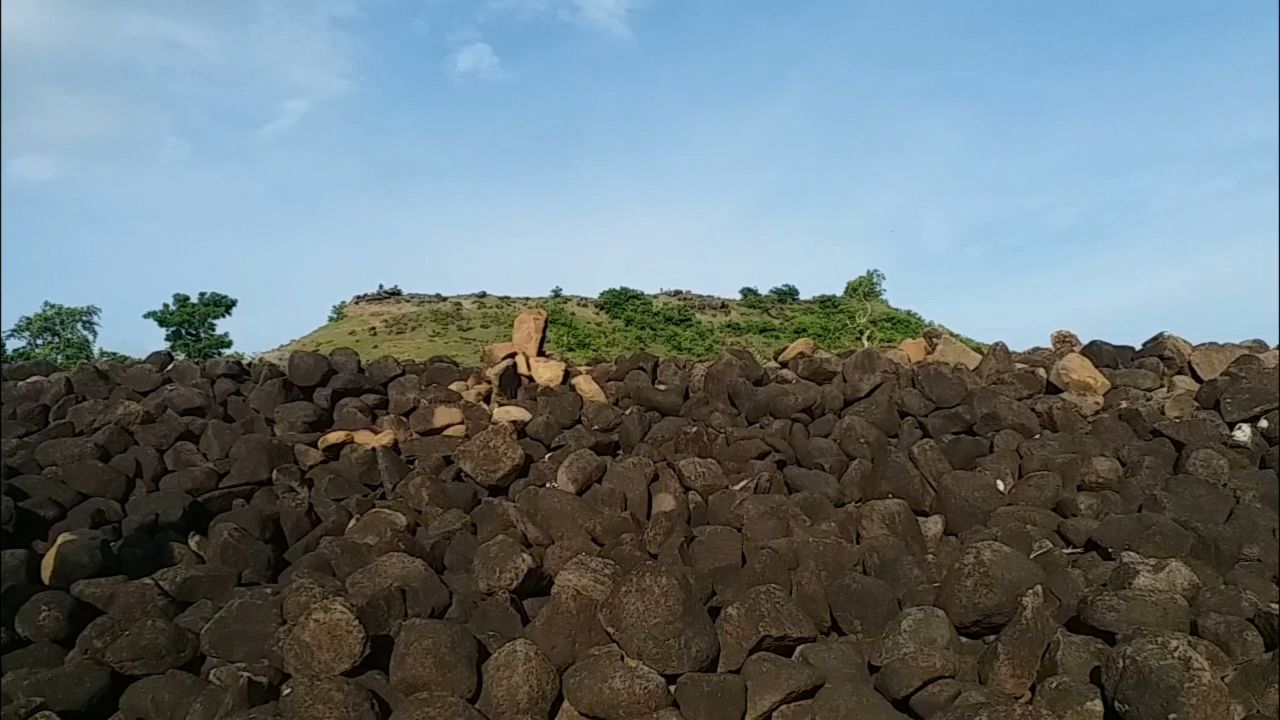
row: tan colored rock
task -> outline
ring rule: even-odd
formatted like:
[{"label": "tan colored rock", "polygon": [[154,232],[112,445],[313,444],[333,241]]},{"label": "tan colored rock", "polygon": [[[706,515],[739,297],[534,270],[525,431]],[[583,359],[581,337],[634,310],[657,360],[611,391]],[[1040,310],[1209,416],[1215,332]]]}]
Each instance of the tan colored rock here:
[{"label": "tan colored rock", "polygon": [[777,362],[782,365],[788,364],[791,360],[812,355],[817,349],[815,341],[809,338],[801,338],[794,341],[785,348],[777,357]]},{"label": "tan colored rock", "polygon": [[513,322],[512,343],[517,351],[523,353],[531,358],[541,356],[547,319],[547,312],[542,309],[529,309],[520,312]]},{"label": "tan colored rock", "polygon": [[1261,359],[1264,367],[1271,368],[1277,368],[1280,364],[1280,350],[1275,349],[1271,349],[1264,352],[1258,353],[1258,355]]},{"label": "tan colored rock", "polygon": [[579,394],[584,402],[598,402],[609,403],[608,399],[604,391],[599,385],[590,375],[584,374],[575,376],[570,380],[570,384],[575,391]]},{"label": "tan colored rock", "polygon": [[426,431],[432,431],[439,430],[459,424],[465,421],[464,413],[460,407],[453,405],[437,405],[431,409],[430,420],[426,427]]},{"label": "tan colored rock", "polygon": [[1183,394],[1193,395],[1199,390],[1200,384],[1188,375],[1174,375],[1169,379],[1168,386],[1170,395]]},{"label": "tan colored rock", "polygon": [[1172,419],[1177,419],[1189,417],[1199,408],[1199,404],[1195,400],[1193,394],[1177,394],[1167,400],[1163,406],[1163,411],[1164,415]]},{"label": "tan colored rock", "polygon": [[47,552],[43,557],[41,563],[41,580],[47,586],[52,584],[52,579],[57,560],[58,552],[62,544],[74,540],[76,537],[74,531],[62,532],[57,536]]},{"label": "tan colored rock", "polygon": [[514,342],[500,342],[489,345],[485,348],[482,355],[482,359],[485,366],[491,366],[515,355],[519,352]]},{"label": "tan colored rock", "polygon": [[467,436],[467,429],[465,424],[461,424],[453,426],[444,429],[440,434],[445,437],[449,437],[462,438]]},{"label": "tan colored rock", "polygon": [[447,386],[449,390],[460,393],[470,389],[471,385],[467,382],[463,380],[457,380]]},{"label": "tan colored rock", "polygon": [[1207,343],[1195,347],[1191,353],[1189,363],[1193,372],[1202,382],[1218,377],[1235,360],[1240,356],[1248,353],[1248,349],[1240,345],[1213,343]]},{"label": "tan colored rock", "polygon": [[319,438],[317,444],[317,448],[322,451],[329,447],[346,444],[352,441],[353,435],[351,431],[341,430],[327,433]]},{"label": "tan colored rock", "polygon": [[568,365],[562,361],[541,357],[529,357],[530,375],[538,385],[545,387],[558,387],[562,382]]},{"label": "tan colored rock", "polygon": [[1056,351],[1079,352],[1083,347],[1081,340],[1074,332],[1065,329],[1056,331],[1051,335],[1051,346]]},{"label": "tan colored rock", "polygon": [[914,338],[902,341],[899,345],[897,349],[905,355],[908,364],[917,364],[924,361],[930,351],[930,347],[928,341],[923,338]]},{"label": "tan colored rock", "polygon": [[1104,400],[1102,396],[1098,395],[1069,392],[1063,392],[1060,397],[1076,406],[1084,416],[1088,417],[1096,413],[1101,410],[1104,404]]},{"label": "tan colored rock", "polygon": [[513,358],[515,362],[515,367],[518,374],[524,377],[532,377],[528,356],[523,353],[517,353]]},{"label": "tan colored rock", "polygon": [[504,405],[494,409],[491,415],[493,421],[507,422],[518,424],[523,424],[529,422],[532,418],[532,414],[529,410],[517,405]]},{"label": "tan colored rock", "polygon": [[484,404],[486,398],[491,390],[491,386],[486,384],[470,388],[459,393],[464,401],[476,404]]},{"label": "tan colored rock", "polygon": [[928,359],[932,361],[941,362],[956,365],[961,365],[971,370],[976,369],[982,358],[981,354],[973,350],[951,336],[944,335],[936,341],[933,350]]},{"label": "tan colored rock", "polygon": [[1111,387],[1111,383],[1093,364],[1089,359],[1078,353],[1071,352],[1065,355],[1054,364],[1049,374],[1049,381],[1055,386],[1064,391],[1084,395],[1103,396]]},{"label": "tan colored rock", "polygon": [[396,430],[392,428],[388,428],[380,431],[376,431],[369,429],[363,429],[352,432],[352,442],[369,447],[392,447],[398,442],[398,435]]}]

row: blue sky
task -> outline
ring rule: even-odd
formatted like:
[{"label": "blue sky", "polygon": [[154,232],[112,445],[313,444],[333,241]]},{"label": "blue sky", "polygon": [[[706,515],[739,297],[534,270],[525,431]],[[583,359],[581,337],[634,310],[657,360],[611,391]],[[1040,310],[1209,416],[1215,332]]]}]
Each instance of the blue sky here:
[{"label": "blue sky", "polygon": [[759,0],[325,0],[198,3],[7,0],[3,3],[2,319],[5,328],[45,300],[103,308],[102,346],[140,354],[163,344],[160,330],[140,316],[176,292],[223,291],[241,300],[226,327],[242,351],[267,350],[317,327],[333,303],[386,282],[416,292],[542,294],[555,284],[584,295],[609,287],[684,288],[733,296],[742,285],[796,284],[805,295],[833,291],[870,266],[886,272],[889,300],[980,339],[1044,345],[1055,328],[1130,344],[1166,329],[1194,340],[1278,339],[1277,5],[1273,2],[776,2]]}]

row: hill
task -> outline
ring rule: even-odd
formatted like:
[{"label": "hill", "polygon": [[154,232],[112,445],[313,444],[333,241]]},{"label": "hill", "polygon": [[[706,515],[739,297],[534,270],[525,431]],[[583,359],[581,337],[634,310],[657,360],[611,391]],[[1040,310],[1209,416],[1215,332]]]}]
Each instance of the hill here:
[{"label": "hill", "polygon": [[883,277],[871,272],[852,282],[843,295],[821,295],[802,300],[790,285],[762,293],[744,287],[742,299],[733,300],[677,290],[651,294],[628,288],[608,289],[595,298],[577,296],[515,297],[479,294],[459,296],[404,294],[396,289],[359,296],[335,307],[329,323],[279,349],[284,352],[300,349],[324,352],[348,346],[366,357],[388,355],[403,359],[423,359],[445,355],[464,363],[478,359],[485,345],[509,339],[514,316],[522,309],[540,306],[548,311],[547,352],[581,363],[639,351],[696,359],[712,358],[728,347],[746,348],[758,357],[767,357],[796,338],[810,337],[822,348],[834,352],[855,348],[882,346],[920,335],[931,324],[914,311],[894,307],[883,299]]}]

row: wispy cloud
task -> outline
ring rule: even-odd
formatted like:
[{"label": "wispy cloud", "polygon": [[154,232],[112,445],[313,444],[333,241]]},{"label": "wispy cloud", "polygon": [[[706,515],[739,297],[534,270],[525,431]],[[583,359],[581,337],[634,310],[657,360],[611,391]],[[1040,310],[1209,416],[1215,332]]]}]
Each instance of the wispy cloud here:
[{"label": "wispy cloud", "polygon": [[631,36],[630,19],[638,7],[638,0],[488,0],[487,7],[493,12],[518,14],[527,17],[550,16],[604,33],[622,37]]},{"label": "wispy cloud", "polygon": [[[169,161],[200,150],[193,143],[213,126],[232,138],[271,138],[298,126],[304,119],[348,95],[357,87],[356,40],[349,26],[364,17],[360,5],[350,0],[321,0],[317,2],[252,2],[233,12],[219,4],[161,4],[145,9],[134,3],[84,3],[71,0],[5,0],[3,7],[4,127],[6,168],[12,175],[33,178],[50,174],[38,169],[74,155],[77,170],[99,163],[135,163],[147,158]],[[220,108],[216,119],[208,115],[210,105]]]},{"label": "wispy cloud", "polygon": [[471,41],[459,48],[452,57],[452,69],[455,76],[462,79],[476,78],[483,79],[498,77],[501,73],[501,61],[489,44],[479,41]]},{"label": "wispy cloud", "polygon": [[562,14],[577,22],[620,36],[630,36],[629,16],[635,10],[636,0],[569,0],[568,7],[561,10]]}]

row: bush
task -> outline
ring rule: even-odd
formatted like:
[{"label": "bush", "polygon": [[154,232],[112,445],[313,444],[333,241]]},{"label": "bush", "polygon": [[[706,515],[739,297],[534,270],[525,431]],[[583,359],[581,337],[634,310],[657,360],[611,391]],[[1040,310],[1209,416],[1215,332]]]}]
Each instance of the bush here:
[{"label": "bush", "polygon": [[648,312],[652,306],[652,300],[640,290],[627,287],[605,289],[598,296],[598,306],[605,315],[612,319],[626,322],[628,318]]},{"label": "bush", "polygon": [[551,298],[559,299],[559,298],[563,297],[563,289],[557,285],[551,289],[549,294]]},{"label": "bush", "polygon": [[799,301],[800,297],[800,293],[796,286],[789,284],[782,284],[772,288],[768,291],[768,295],[776,301],[786,303]]}]

